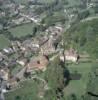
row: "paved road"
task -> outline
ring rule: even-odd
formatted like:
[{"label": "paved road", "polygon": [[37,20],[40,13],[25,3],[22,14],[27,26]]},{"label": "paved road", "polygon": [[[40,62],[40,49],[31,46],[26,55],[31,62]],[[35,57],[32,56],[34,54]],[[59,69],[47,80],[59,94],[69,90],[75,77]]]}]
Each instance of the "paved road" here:
[{"label": "paved road", "polygon": [[39,25],[41,24],[38,22],[38,20],[37,20],[33,17],[28,16],[30,15],[26,15],[22,13],[19,14],[23,17],[25,17],[30,20]]},{"label": "paved road", "polygon": [[4,93],[0,93],[0,100],[5,100],[4,95]]},{"label": "paved road", "polygon": [[49,61],[53,61],[58,55],[59,54],[55,55],[49,59],[51,60]]},{"label": "paved road", "polygon": [[90,17],[89,17],[85,19],[81,20],[81,22],[90,21],[94,19],[98,19],[98,15]]},{"label": "paved road", "polygon": [[1,83],[0,90],[0,100],[5,100],[4,93],[3,89],[4,90],[5,89],[6,81],[4,81]]}]

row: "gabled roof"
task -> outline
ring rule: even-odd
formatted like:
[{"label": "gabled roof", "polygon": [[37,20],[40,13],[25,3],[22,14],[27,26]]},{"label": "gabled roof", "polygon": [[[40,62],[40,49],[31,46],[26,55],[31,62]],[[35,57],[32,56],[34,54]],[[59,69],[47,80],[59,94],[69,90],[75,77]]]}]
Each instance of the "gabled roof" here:
[{"label": "gabled roof", "polygon": [[72,56],[77,57],[78,55],[76,50],[75,52],[75,50],[71,48],[72,49],[66,50],[65,51],[65,56]]}]

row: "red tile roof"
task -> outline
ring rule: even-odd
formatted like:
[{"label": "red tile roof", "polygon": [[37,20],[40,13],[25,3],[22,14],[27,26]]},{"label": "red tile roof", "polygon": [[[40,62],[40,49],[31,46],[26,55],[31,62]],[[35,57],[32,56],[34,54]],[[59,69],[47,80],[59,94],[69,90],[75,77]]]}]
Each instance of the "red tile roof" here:
[{"label": "red tile roof", "polygon": [[34,70],[44,70],[48,64],[48,59],[44,56],[37,56],[39,57],[32,58],[30,62],[27,66],[27,72],[30,72]]}]

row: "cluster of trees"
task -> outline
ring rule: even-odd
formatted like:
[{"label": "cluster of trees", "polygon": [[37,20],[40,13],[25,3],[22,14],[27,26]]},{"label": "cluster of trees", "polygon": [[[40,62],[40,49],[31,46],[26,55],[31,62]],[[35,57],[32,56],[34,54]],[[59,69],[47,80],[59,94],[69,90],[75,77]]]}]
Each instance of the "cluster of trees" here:
[{"label": "cluster of trees", "polygon": [[9,23],[8,23],[10,20],[9,15],[8,17],[8,13],[6,16],[2,17],[0,17],[0,25],[2,25],[2,29],[3,29],[9,25]]},{"label": "cluster of trees", "polygon": [[41,23],[44,24],[46,24],[46,28],[47,27],[54,25],[58,22],[62,22],[60,23],[64,24],[66,19],[65,18],[64,14],[61,13],[63,12],[54,12],[58,14],[52,14],[51,16],[47,16],[43,19]]},{"label": "cluster of trees", "polygon": [[71,45],[79,50],[81,50],[85,51],[89,54],[94,58],[96,58],[94,59],[98,58],[98,45],[97,47],[98,41],[98,24],[97,26],[98,22],[98,19],[94,19],[94,20],[83,22],[81,22],[71,27],[68,31],[69,32],[67,32],[63,35],[65,35],[65,41],[69,44],[67,45]]},{"label": "cluster of trees", "polygon": [[89,10],[85,10],[81,12],[78,12],[78,19],[81,20],[88,17],[90,14]]},{"label": "cluster of trees", "polygon": [[57,100],[59,97],[60,100],[64,100],[63,91],[64,88],[67,83],[68,83],[69,79],[69,73],[65,66],[65,64],[60,62],[61,61],[57,58],[56,60],[49,64],[49,65],[45,73],[45,80],[47,81],[49,88],[50,89],[46,92],[45,99],[46,100]]},{"label": "cluster of trees", "polygon": [[[39,6],[35,7],[35,13],[40,14],[43,13],[43,12],[51,10],[52,11],[58,5],[59,2],[59,0],[55,0],[50,2],[50,3],[45,3],[45,1],[44,2],[37,1],[36,0],[32,2],[32,1],[29,2],[29,5],[39,5]],[[40,6],[40,5],[42,5]],[[47,1],[46,2],[47,2]]]},{"label": "cluster of trees", "polygon": [[34,13],[39,14],[37,15],[44,13],[42,14],[46,14],[48,16],[54,15],[52,14],[56,11],[58,11],[63,10],[64,4],[65,4],[69,3],[65,1],[67,0],[54,0],[54,2],[51,1],[51,3],[44,4],[40,6],[36,6],[34,10]]}]

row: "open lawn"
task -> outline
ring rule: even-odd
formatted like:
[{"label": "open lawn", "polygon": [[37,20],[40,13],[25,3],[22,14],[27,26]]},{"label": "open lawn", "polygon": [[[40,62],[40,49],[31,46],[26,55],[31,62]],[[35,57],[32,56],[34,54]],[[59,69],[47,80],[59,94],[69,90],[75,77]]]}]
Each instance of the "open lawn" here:
[{"label": "open lawn", "polygon": [[0,35],[0,49],[2,49],[9,46],[10,45],[10,41],[3,35]]},{"label": "open lawn", "polygon": [[30,81],[26,81],[22,83],[21,84],[22,88],[20,88],[12,92],[6,93],[5,96],[5,100],[39,100],[37,96],[38,90],[38,83],[33,81],[34,80],[28,80]]},{"label": "open lawn", "polygon": [[91,68],[92,64],[90,63],[82,63],[78,64],[77,65],[75,64],[69,65],[68,68],[70,72],[71,73],[75,73],[73,72],[77,71],[77,73],[81,74],[81,76],[80,80],[71,80],[67,86],[64,91],[65,91],[65,95],[67,95],[67,96],[73,93],[74,94],[78,95],[78,97],[85,93],[86,85],[88,82],[88,78],[89,80],[88,75],[89,77],[89,73],[91,70]]},{"label": "open lawn", "polygon": [[9,30],[14,37],[19,37],[20,39],[20,37],[28,35],[33,33],[33,29],[34,25],[33,23],[28,23],[30,24],[26,24],[19,26],[9,29]]}]

